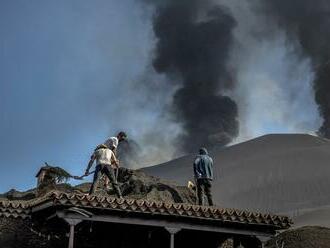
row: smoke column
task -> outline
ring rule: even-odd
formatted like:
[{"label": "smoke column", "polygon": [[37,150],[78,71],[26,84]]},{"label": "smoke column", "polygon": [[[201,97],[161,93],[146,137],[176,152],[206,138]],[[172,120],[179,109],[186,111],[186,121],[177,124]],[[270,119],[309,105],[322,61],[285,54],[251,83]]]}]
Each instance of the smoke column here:
[{"label": "smoke column", "polygon": [[259,3],[262,7],[261,11],[265,12],[266,16],[270,17],[272,21],[287,32],[288,37],[297,44],[303,51],[303,55],[309,57],[311,60],[315,75],[313,87],[315,92],[315,100],[318,105],[320,114],[323,118],[323,125],[320,127],[319,134],[324,136],[330,139],[330,27],[330,3],[326,0],[318,0],[314,1],[306,0],[292,0],[288,1],[282,0],[269,0],[267,1],[260,1]]},{"label": "smoke column", "polygon": [[156,39],[156,43],[153,66],[157,73],[165,74],[168,82],[176,88],[170,108],[170,114],[173,120],[181,124],[184,132],[178,137],[178,144],[182,152],[195,152],[199,146],[213,147],[226,145],[238,135],[237,106],[235,102],[224,93],[233,88],[235,79],[233,73],[228,64],[233,42],[233,30],[236,25],[236,21],[225,7],[213,5],[210,1],[200,0],[165,0],[163,1],[146,1],[154,7],[153,28]]}]

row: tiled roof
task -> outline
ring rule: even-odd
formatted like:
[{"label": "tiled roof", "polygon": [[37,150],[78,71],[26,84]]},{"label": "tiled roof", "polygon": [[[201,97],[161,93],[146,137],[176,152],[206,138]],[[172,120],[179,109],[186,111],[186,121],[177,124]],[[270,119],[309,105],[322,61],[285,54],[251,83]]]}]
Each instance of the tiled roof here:
[{"label": "tiled roof", "polygon": [[[16,209],[20,211],[27,210],[44,203],[52,203],[53,206],[59,205],[70,206],[85,208],[89,208],[113,210],[125,212],[148,214],[166,216],[175,216],[187,218],[210,220],[231,223],[262,225],[267,225],[272,227],[275,229],[282,229],[290,227],[291,221],[288,217],[275,215],[256,213],[233,209],[227,209],[215,207],[210,207],[186,204],[176,203],[157,202],[145,200],[125,199],[120,199],[108,196],[93,196],[82,194],[71,194],[59,192],[52,192],[41,198],[23,203],[8,202],[7,205],[10,209]],[[3,204],[0,200],[0,207]]]},{"label": "tiled roof", "polygon": [[15,201],[1,200],[0,198],[0,217],[12,217],[17,218],[19,217],[24,218],[28,218],[30,213],[30,211],[23,202],[19,201]]},{"label": "tiled roof", "polygon": [[41,197],[30,200],[15,200],[1,199],[0,197],[0,217],[5,216],[5,217],[24,218],[29,218],[31,214],[31,211],[32,207],[37,205],[49,199],[53,194],[57,194],[55,192],[51,192]]}]

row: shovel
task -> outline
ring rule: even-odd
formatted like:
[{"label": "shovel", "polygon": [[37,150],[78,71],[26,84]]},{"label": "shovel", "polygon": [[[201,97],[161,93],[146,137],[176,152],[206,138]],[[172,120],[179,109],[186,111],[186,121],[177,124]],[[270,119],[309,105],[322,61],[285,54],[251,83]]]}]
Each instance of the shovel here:
[{"label": "shovel", "polygon": [[77,176],[72,176],[73,179],[78,180],[83,180],[83,178],[88,176],[94,173],[96,171],[91,171],[93,172],[89,172],[87,175]]}]

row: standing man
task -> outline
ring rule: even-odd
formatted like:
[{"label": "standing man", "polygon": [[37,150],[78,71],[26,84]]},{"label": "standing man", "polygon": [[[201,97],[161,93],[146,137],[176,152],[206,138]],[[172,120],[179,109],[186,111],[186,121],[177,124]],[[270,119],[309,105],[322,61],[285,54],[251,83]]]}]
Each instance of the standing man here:
[{"label": "standing man", "polygon": [[206,148],[200,148],[199,153],[196,158],[193,165],[194,169],[194,174],[197,186],[197,190],[198,204],[202,206],[204,201],[203,200],[205,194],[207,198],[209,206],[213,206],[213,203],[211,189],[211,185],[213,178],[213,161],[211,157],[209,156]]},{"label": "standing man", "polygon": [[97,184],[98,181],[101,176],[101,175],[105,174],[112,184],[114,190],[119,198],[122,198],[121,192],[114,174],[114,168],[118,168],[119,164],[119,163],[113,151],[109,149],[106,145],[102,144],[98,146],[97,147],[92,155],[85,172],[85,175],[88,175],[90,170],[95,160],[96,164],[96,168],[95,171],[92,185],[89,194],[94,194],[96,190]]}]

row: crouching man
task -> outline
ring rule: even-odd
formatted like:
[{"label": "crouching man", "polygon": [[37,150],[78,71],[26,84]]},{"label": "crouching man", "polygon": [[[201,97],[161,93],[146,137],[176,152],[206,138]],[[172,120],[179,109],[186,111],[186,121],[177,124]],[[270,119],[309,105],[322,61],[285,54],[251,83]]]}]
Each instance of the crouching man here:
[{"label": "crouching man", "polygon": [[196,179],[197,193],[198,203],[199,205],[203,205],[204,201],[203,200],[205,194],[208,200],[208,204],[213,207],[213,203],[211,189],[211,185],[213,178],[213,161],[211,157],[209,156],[206,148],[200,148],[199,153],[196,158],[193,165],[194,171],[195,181]]},{"label": "crouching man", "polygon": [[98,146],[97,147],[92,155],[85,172],[85,175],[88,175],[90,170],[95,160],[96,164],[96,168],[95,171],[92,185],[89,194],[93,194],[95,193],[98,181],[103,174],[105,174],[108,178],[112,184],[113,188],[115,192],[119,198],[122,198],[121,192],[114,174],[114,168],[118,168],[119,164],[119,162],[116,157],[113,151],[109,149],[106,145],[102,144]]}]

